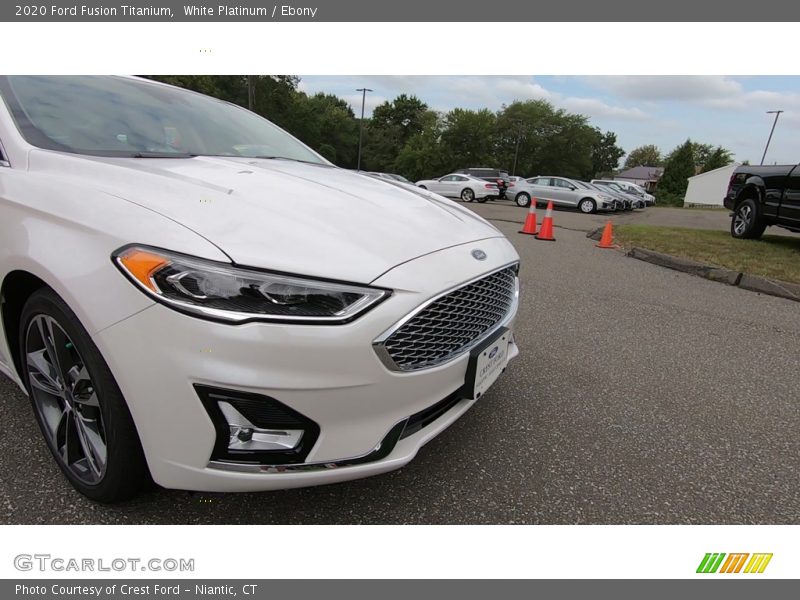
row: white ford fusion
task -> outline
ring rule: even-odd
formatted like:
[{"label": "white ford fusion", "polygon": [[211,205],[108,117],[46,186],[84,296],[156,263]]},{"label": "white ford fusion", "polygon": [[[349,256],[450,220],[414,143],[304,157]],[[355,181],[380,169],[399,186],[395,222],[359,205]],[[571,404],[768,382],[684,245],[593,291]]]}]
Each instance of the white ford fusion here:
[{"label": "white ford fusion", "polygon": [[195,93],[141,79],[117,77],[1,77],[0,82],[0,369],[26,392],[48,448],[64,475],[83,495],[106,502],[129,497],[151,479],[168,488],[213,491],[255,491],[330,483],[387,472],[407,464],[421,447],[466,411],[492,384],[518,351],[510,328],[518,305],[518,254],[498,230],[469,211],[428,192],[397,186],[338,168],[271,123],[239,107]]}]

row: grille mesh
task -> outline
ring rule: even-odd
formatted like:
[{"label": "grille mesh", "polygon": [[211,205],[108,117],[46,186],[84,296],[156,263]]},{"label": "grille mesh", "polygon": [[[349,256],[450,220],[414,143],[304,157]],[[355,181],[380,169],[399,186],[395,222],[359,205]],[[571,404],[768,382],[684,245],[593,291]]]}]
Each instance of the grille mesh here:
[{"label": "grille mesh", "polygon": [[504,319],[512,307],[515,292],[516,266],[511,266],[460,288],[434,301],[387,338],[383,343],[385,350],[400,370],[409,371],[434,366],[444,362],[463,351]]}]

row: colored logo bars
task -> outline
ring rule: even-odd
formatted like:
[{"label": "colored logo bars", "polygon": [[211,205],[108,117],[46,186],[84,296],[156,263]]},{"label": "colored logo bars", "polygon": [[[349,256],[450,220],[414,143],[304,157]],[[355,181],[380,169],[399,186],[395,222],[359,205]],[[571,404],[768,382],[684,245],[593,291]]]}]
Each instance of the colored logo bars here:
[{"label": "colored logo bars", "polygon": [[696,570],[697,573],[763,573],[771,559],[773,555],[772,553],[733,553],[729,554],[721,553],[706,553]]}]

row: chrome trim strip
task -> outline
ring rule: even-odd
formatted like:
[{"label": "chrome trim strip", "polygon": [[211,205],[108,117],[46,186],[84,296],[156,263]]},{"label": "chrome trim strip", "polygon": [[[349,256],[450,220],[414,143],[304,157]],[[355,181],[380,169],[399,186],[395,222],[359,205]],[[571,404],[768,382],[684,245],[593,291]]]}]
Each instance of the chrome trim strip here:
[{"label": "chrome trim strip", "polygon": [[246,473],[270,473],[268,474],[329,470],[372,462],[371,457],[381,452],[387,440],[395,430],[398,430],[394,440],[389,440],[392,444],[386,453],[387,455],[394,449],[402,434],[409,417],[405,417],[395,424],[372,450],[362,455],[330,462],[287,464],[270,465],[266,464],[239,463],[220,461],[209,461],[206,468],[228,471]]},{"label": "chrome trim strip", "polygon": [[519,265],[519,261],[513,261],[503,266],[495,269],[450,288],[431,298],[419,306],[396,323],[375,339],[372,344],[374,350],[381,361],[389,370],[398,373],[416,373],[426,370],[440,367],[460,358],[474,347],[511,321],[517,313],[519,302],[519,277],[515,276],[515,291],[514,298],[508,312],[505,317],[489,330],[477,338],[456,355],[443,362],[426,367],[410,370],[400,369],[391,357],[383,344],[389,337],[432,303],[445,296],[457,290],[515,265]]}]

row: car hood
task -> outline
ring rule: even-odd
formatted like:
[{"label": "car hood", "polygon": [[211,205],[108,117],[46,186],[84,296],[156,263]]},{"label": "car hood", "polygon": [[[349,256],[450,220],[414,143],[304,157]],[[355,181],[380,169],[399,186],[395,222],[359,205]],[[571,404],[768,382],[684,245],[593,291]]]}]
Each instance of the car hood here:
[{"label": "car hood", "polygon": [[467,209],[437,195],[338,168],[281,160],[217,157],[135,159],[75,156],[47,152],[50,170],[61,171],[62,176],[79,178],[97,189],[152,210],[187,227],[217,246],[237,264],[293,273],[368,283],[400,263],[449,247],[502,235],[496,228]]}]

